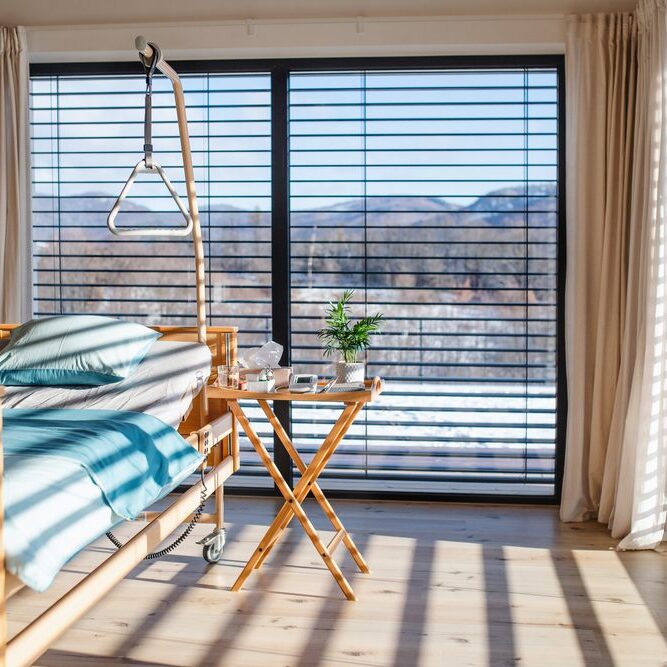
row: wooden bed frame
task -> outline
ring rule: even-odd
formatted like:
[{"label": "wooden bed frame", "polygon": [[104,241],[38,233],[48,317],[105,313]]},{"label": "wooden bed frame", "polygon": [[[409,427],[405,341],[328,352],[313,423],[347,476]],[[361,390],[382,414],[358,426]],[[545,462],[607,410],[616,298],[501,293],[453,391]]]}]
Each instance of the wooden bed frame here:
[{"label": "wooden bed frame", "polygon": [[[236,425],[227,410],[227,402],[219,398],[210,398],[205,386],[194,400],[191,409],[180,425],[179,431],[189,443],[207,456],[207,470],[203,480],[198,481],[161,512],[144,512],[141,518],[149,522],[139,532],[12,639],[7,641],[5,600],[21,586],[15,586],[16,577],[8,576],[4,566],[2,486],[0,481],[0,589],[0,666],[18,667],[32,663],[71,625],[102,598],[139,563],[180,525],[189,521],[201,502],[202,489],[205,484],[207,498],[215,494],[215,512],[201,515],[199,522],[213,524],[220,530],[223,526],[223,482],[239,468],[239,449]],[[188,205],[189,225],[186,230],[193,243],[196,293],[196,327],[158,326],[152,328],[162,333],[162,340],[196,341],[208,345],[212,353],[212,373],[209,384],[215,380],[217,365],[236,363],[237,345],[236,339],[237,329],[233,327],[207,327],[205,261],[183,88],[177,73],[163,59],[158,46],[138,37],[135,45],[147,74],[147,84],[156,69],[170,80],[174,95]],[[124,229],[114,226],[113,220],[140,161],[118,199],[107,221],[110,231],[117,235],[184,235],[172,228]],[[150,143],[151,123],[149,86],[146,93],[145,135]],[[0,324],[0,339],[9,337],[16,325]],[[144,168],[152,168],[152,148],[144,147]],[[2,448],[0,443],[0,478],[2,471]],[[177,197],[162,176],[173,197]]]},{"label": "wooden bed frame", "polygon": [[[99,601],[137,565],[181,524],[187,523],[200,502],[203,481],[199,480],[161,512],[144,512],[140,518],[148,522],[138,533],[8,642],[6,619],[6,600],[23,586],[18,579],[5,570],[2,525],[4,510],[2,502],[2,481],[3,465],[1,437],[2,413],[1,402],[6,390],[0,386],[0,589],[0,666],[17,667],[32,664],[70,626]],[[190,411],[179,427],[179,431],[187,441],[203,453],[208,454],[207,471],[204,477],[208,497],[215,495],[215,511],[201,515],[199,522],[213,524],[218,528],[223,528],[224,516],[223,483],[239,466],[239,448],[236,424],[227,409],[227,401],[209,398],[205,386],[194,400]],[[206,338],[212,353],[212,374],[208,384],[214,382],[216,365],[236,363],[236,327],[207,327]],[[199,333],[196,327],[158,326],[151,327],[163,334],[161,340],[198,341]],[[0,339],[8,337],[15,325],[0,325]]]}]

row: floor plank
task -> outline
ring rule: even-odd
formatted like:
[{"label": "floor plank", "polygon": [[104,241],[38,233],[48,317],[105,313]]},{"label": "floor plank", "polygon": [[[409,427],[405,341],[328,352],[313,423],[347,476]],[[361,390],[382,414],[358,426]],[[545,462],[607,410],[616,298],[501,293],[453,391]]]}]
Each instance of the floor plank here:
[{"label": "floor plank", "polygon": [[[228,538],[222,565],[206,565],[195,542],[208,531],[197,526],[195,537],[163,560],[143,563],[101,603],[88,613],[37,663],[45,667],[126,665],[270,667],[362,666],[375,667],[524,665],[667,667],[667,552],[617,552],[604,527],[594,524],[561,524],[553,507],[383,502],[335,501],[336,508],[372,568],[371,575],[358,574],[342,546],[335,555],[360,600],[347,603],[298,524],[291,527],[262,570],[251,575],[243,591],[234,594],[228,590],[277,510],[277,500],[266,498],[227,498]],[[9,631],[14,633],[110,552],[110,544],[101,540],[72,561],[45,595],[22,590],[9,602]],[[305,508],[318,528],[333,536],[317,506],[309,500]],[[137,528],[129,525],[118,532],[125,537]]]}]

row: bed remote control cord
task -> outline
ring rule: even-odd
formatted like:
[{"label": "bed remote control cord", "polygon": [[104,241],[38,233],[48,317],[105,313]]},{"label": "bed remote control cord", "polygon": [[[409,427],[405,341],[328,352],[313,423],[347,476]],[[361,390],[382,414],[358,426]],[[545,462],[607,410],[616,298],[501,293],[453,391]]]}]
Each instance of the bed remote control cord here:
[{"label": "bed remote control cord", "polygon": [[[200,504],[194,513],[189,523],[181,534],[170,544],[162,549],[148,554],[144,557],[144,560],[151,560],[158,559],[167,555],[179,546],[190,534],[198,522],[204,510],[207,498],[207,489],[204,483],[204,473],[202,468],[201,472],[202,488],[200,496],[201,500]],[[105,533],[110,542],[118,549],[122,548],[125,545],[110,531]]]}]

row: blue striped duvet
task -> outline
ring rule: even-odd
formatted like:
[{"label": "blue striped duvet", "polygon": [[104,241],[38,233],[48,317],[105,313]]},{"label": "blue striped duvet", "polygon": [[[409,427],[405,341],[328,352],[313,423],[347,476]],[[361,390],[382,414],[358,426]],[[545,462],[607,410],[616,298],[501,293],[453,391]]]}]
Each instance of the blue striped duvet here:
[{"label": "blue striped duvet", "polygon": [[3,444],[5,460],[4,498],[5,502],[5,543],[8,569],[35,590],[44,590],[67,560],[122,519],[132,519],[177,485],[197,468],[203,458],[174,429],[152,416],[140,413],[104,410],[28,409],[8,409],[3,412]]}]

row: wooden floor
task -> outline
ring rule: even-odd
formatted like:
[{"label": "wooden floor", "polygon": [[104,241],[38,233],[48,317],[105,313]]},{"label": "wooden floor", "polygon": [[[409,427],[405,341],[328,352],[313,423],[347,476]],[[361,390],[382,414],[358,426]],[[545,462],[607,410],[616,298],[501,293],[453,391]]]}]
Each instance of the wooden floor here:
[{"label": "wooden floor", "polygon": [[[357,575],[342,547],[335,553],[358,595],[359,602],[347,602],[298,525],[294,525],[261,571],[251,576],[244,592],[231,594],[229,587],[275,512],[276,500],[236,497],[227,500],[228,540],[222,565],[206,565],[193,539],[165,560],[142,565],[72,629],[37,664],[48,666],[130,665],[263,667],[360,666],[547,666],[667,666],[667,552],[617,553],[604,528],[593,523],[561,525],[555,508],[342,501],[333,502],[372,567],[372,575]],[[10,632],[15,632],[49,600],[110,551],[103,540],[73,561],[47,595],[23,591],[10,601]],[[321,528],[327,524],[310,501],[306,507]],[[197,540],[207,529],[197,527]]]}]

